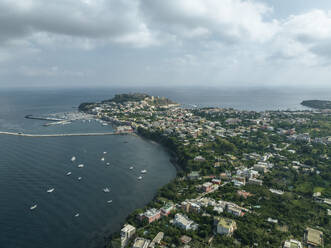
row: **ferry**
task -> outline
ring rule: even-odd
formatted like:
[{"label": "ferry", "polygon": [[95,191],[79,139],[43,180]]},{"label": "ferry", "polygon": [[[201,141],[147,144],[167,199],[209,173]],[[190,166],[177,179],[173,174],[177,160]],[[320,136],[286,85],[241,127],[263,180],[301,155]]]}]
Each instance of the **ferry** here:
[{"label": "ferry", "polygon": [[31,205],[30,210],[33,210],[37,208],[37,204],[32,206]]},{"label": "ferry", "polygon": [[147,170],[141,170],[142,175],[143,174],[147,173]]},{"label": "ferry", "polygon": [[74,155],[71,159],[72,163],[73,162],[77,159],[76,158]]},{"label": "ferry", "polygon": [[51,188],[47,190],[47,193],[51,193],[56,189],[53,188]]},{"label": "ferry", "polygon": [[139,175],[138,180],[142,180],[142,178],[144,177],[140,176]]},{"label": "ferry", "polygon": [[112,203],[112,200],[108,200],[107,203],[110,203],[108,204]]},{"label": "ferry", "polygon": [[110,191],[111,190],[107,187],[102,190],[106,193],[109,193]]},{"label": "ferry", "polygon": [[69,172],[66,174],[68,176],[72,174],[73,173]]},{"label": "ferry", "polygon": [[84,164],[80,164],[79,163],[78,168],[83,168],[84,166]]},{"label": "ferry", "polygon": [[75,217],[79,217],[79,213],[77,213],[76,212]]}]

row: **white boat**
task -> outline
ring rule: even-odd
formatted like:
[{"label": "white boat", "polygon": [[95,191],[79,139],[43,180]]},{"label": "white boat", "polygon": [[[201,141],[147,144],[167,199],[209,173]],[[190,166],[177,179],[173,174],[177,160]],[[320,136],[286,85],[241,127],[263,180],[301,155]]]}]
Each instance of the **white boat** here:
[{"label": "white boat", "polygon": [[77,213],[76,212],[75,217],[79,217],[79,213]]},{"label": "white boat", "polygon": [[141,170],[142,175],[143,174],[147,173],[147,170]]},{"label": "white boat", "polygon": [[111,164],[108,162],[105,164],[108,166]]},{"label": "white boat", "polygon": [[76,158],[74,155],[71,159],[72,163],[73,162],[77,159]]},{"label": "white boat", "polygon": [[135,168],[132,166],[128,169],[133,170]]},{"label": "white boat", "polygon": [[103,157],[102,156],[101,161],[105,161],[105,158]]},{"label": "white boat", "polygon": [[37,204],[32,206],[31,205],[30,210],[33,210],[37,208]]},{"label": "white boat", "polygon": [[105,152],[104,150],[103,154],[107,154],[106,150]]},{"label": "white boat", "polygon": [[69,172],[66,174],[68,176],[72,174],[73,173]]},{"label": "white boat", "polygon": [[112,200],[108,200],[107,203],[112,203]]},{"label": "white boat", "polygon": [[140,176],[139,175],[138,180],[142,180],[142,178],[144,177]]},{"label": "white boat", "polygon": [[78,177],[78,180],[81,180],[82,178],[83,177]]},{"label": "white boat", "polygon": [[53,188],[51,188],[47,190],[47,193],[51,193],[56,189]]},{"label": "white boat", "polygon": [[78,168],[83,168],[84,166],[84,164],[80,164],[79,163]]},{"label": "white boat", "polygon": [[107,187],[102,190],[106,193],[109,193],[110,191],[111,190]]}]

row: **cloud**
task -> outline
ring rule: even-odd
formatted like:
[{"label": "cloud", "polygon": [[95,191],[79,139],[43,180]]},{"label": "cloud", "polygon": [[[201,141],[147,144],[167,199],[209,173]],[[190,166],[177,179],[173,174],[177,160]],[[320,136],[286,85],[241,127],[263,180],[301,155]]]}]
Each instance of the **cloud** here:
[{"label": "cloud", "polygon": [[125,43],[140,46],[151,45],[154,41],[152,35],[147,27],[141,20],[139,13],[139,2],[135,0],[108,0],[83,1],[77,0],[73,1],[65,0],[52,1],[34,0],[19,0],[15,1],[7,0],[0,1],[0,10],[2,14],[0,16],[0,42],[9,42],[12,40],[35,36],[37,34],[49,34],[80,39],[88,39],[96,41],[101,40],[112,42]]},{"label": "cloud", "polygon": [[331,63],[331,11],[314,9],[280,18],[268,1],[260,0],[73,0],[45,1],[41,0],[0,0],[0,51],[1,75],[10,75],[10,80],[14,80],[17,72],[21,77],[46,79],[67,78],[73,81],[107,81],[127,82],[133,81],[142,82],[169,82],[202,83],[209,82],[216,84],[223,82],[235,82],[245,84],[251,81],[259,83],[293,80],[301,71],[305,71],[305,76],[300,78],[300,82],[317,78],[324,83]]}]

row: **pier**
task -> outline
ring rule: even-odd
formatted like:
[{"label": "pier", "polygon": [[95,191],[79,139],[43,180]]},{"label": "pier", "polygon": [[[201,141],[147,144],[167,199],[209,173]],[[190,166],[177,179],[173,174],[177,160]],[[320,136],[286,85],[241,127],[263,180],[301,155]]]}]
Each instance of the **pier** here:
[{"label": "pier", "polygon": [[31,137],[62,137],[81,136],[100,136],[117,135],[121,135],[134,134],[131,132],[114,132],[96,133],[75,133],[57,134],[31,134],[16,132],[6,132],[0,131],[0,135],[10,135],[14,136]]}]

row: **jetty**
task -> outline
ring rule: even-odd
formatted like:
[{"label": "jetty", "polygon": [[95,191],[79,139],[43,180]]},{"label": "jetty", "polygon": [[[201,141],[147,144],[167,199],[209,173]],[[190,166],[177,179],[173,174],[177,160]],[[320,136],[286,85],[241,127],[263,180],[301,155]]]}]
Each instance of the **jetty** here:
[{"label": "jetty", "polygon": [[70,133],[52,134],[30,134],[19,132],[8,132],[0,131],[0,135],[10,135],[14,136],[31,137],[62,137],[81,136],[100,136],[117,135],[121,135],[134,134],[131,132],[113,132],[95,133]]}]

